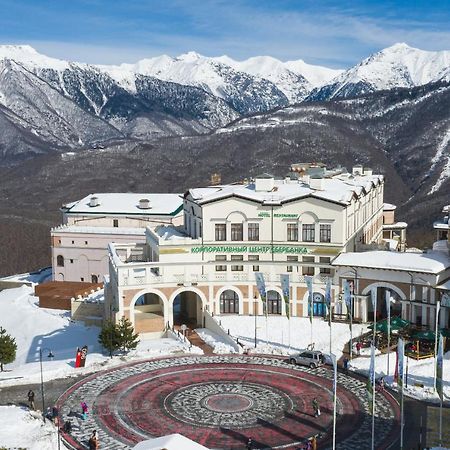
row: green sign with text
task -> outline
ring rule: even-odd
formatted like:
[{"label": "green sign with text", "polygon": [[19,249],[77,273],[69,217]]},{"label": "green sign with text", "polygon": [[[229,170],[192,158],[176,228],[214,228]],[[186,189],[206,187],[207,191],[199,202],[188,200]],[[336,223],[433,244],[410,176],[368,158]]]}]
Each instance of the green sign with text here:
[{"label": "green sign with text", "polygon": [[276,245],[272,246],[268,245],[242,245],[238,246],[224,245],[204,245],[191,248],[191,253],[262,253],[292,254],[304,254],[308,253],[308,249],[304,247],[284,245]]}]

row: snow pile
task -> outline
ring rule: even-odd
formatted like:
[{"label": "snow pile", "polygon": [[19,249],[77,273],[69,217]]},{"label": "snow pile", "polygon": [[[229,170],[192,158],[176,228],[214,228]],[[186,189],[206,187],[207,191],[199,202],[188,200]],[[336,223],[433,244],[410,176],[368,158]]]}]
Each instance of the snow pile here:
[{"label": "snow pile", "polygon": [[[217,316],[224,328],[229,329],[232,336],[238,338],[248,349],[250,353],[258,353],[288,355],[306,347],[311,343],[311,326],[309,318],[293,317],[289,320],[283,316],[270,316],[266,318],[258,315],[256,322],[257,347],[254,349],[255,325],[255,316],[229,316]],[[312,325],[314,349],[329,353],[330,349],[330,329],[327,322],[322,319],[314,318]],[[348,343],[350,336],[348,324],[332,323],[332,345],[331,349],[338,359],[342,356],[344,345]],[[353,339],[367,331],[367,326],[353,324]]]},{"label": "snow pile", "polygon": [[207,344],[212,347],[214,353],[223,354],[236,353],[235,349],[231,346],[225,342],[225,340],[215,333],[207,329],[203,328],[200,328],[195,330],[201,339]]},{"label": "snow pile", "polygon": [[[437,394],[434,390],[434,382],[435,358],[429,358],[421,360],[416,360],[412,358],[408,358],[408,388],[404,387],[404,393],[414,398],[435,401],[439,400]],[[388,354],[379,354],[375,359],[375,369],[377,377],[384,376],[386,383],[395,389],[398,389],[393,377],[396,363],[396,352],[391,352],[389,360],[389,369],[390,375],[387,377],[387,366]],[[447,352],[444,357],[443,376],[444,378],[443,383],[444,397],[450,400],[450,352]],[[370,357],[361,357],[353,359],[349,366],[349,368],[365,375],[367,375],[369,369],[370,361]],[[405,374],[406,372],[406,361],[405,363]]]},{"label": "snow pile", "polygon": [[[56,427],[49,421],[44,424],[42,420],[42,416],[36,412],[14,406],[0,406],[0,422],[2,425],[0,428],[0,448],[4,447],[8,449],[22,448],[29,450],[53,450],[58,448],[57,439],[58,439]],[[61,440],[61,449],[67,449],[67,448]]]},{"label": "snow pile", "polygon": [[[173,354],[202,351],[196,348],[189,349],[189,342],[184,342],[174,339],[167,338],[152,340],[142,340],[136,350],[130,352],[124,356],[111,359],[104,353],[98,341],[100,328],[71,320],[69,311],[38,308],[38,298],[33,295],[33,288],[23,286],[19,288],[0,291],[0,325],[17,340],[17,353],[15,362],[5,366],[4,372],[0,373],[0,386],[40,382],[39,352],[42,348],[43,363],[42,365],[44,380],[78,375],[82,373],[88,373],[120,365],[134,360]],[[77,347],[88,346],[88,355],[86,361],[86,367],[75,369],[74,365]],[[100,296],[102,291],[98,291],[93,295]],[[50,349],[54,357],[48,358]]]}]

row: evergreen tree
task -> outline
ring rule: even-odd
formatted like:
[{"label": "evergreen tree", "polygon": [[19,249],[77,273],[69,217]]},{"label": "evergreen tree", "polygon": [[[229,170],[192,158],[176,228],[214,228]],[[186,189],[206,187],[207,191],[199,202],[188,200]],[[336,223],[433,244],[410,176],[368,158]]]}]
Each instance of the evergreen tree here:
[{"label": "evergreen tree", "polygon": [[138,335],[134,331],[133,325],[131,323],[126,317],[122,317],[117,325],[117,329],[120,335],[120,339],[121,347],[124,352],[135,349],[140,341]]},{"label": "evergreen tree", "polygon": [[105,348],[109,351],[110,357],[112,357],[114,351],[116,351],[121,348],[121,343],[119,331],[117,326],[110,319],[104,322],[98,338],[98,342]]},{"label": "evergreen tree", "polygon": [[8,334],[5,329],[0,326],[0,371],[3,371],[3,365],[11,363],[15,361],[16,357],[17,345],[14,338]]}]

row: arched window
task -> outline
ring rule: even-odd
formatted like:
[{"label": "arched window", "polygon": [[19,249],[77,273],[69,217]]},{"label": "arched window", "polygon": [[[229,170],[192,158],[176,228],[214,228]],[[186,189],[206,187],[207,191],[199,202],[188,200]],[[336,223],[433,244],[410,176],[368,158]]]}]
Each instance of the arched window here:
[{"label": "arched window", "polygon": [[91,275],[91,282],[94,283],[98,283],[98,276],[96,275]]},{"label": "arched window", "polygon": [[58,255],[57,258],[57,266],[62,267],[64,267],[64,257],[62,255]]},{"label": "arched window", "polygon": [[239,314],[239,297],[237,293],[233,290],[225,290],[220,296],[220,314]]},{"label": "arched window", "polygon": [[277,314],[281,315],[282,313],[282,307],[281,298],[280,294],[276,291],[271,290],[267,292],[267,300],[268,314]]}]

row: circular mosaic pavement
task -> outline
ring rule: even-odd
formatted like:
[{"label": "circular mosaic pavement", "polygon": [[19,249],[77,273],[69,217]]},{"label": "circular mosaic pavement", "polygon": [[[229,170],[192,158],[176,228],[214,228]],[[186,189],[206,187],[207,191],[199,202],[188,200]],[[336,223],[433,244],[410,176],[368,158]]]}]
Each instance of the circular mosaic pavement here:
[{"label": "circular mosaic pavement", "polygon": [[[320,448],[325,448],[330,443],[333,411],[332,372],[328,366],[313,369],[289,365],[284,359],[260,356],[184,356],[141,362],[96,374],[81,381],[68,390],[57,402],[64,420],[70,417],[72,423],[72,433],[63,437],[76,448],[84,448],[93,429],[99,430],[101,449],[128,449],[141,440],[179,432],[211,449],[242,449],[250,436],[256,448],[281,448],[298,449],[312,435],[319,435]],[[369,447],[371,425],[364,382],[339,373],[337,410],[338,414],[337,433],[338,448],[358,450]],[[376,425],[376,448],[387,448],[398,431],[398,406],[391,396],[379,394],[377,398]],[[83,421],[80,414],[80,401],[86,401],[91,409],[88,419]],[[315,419],[311,402],[315,397],[319,401],[322,414]]]}]

